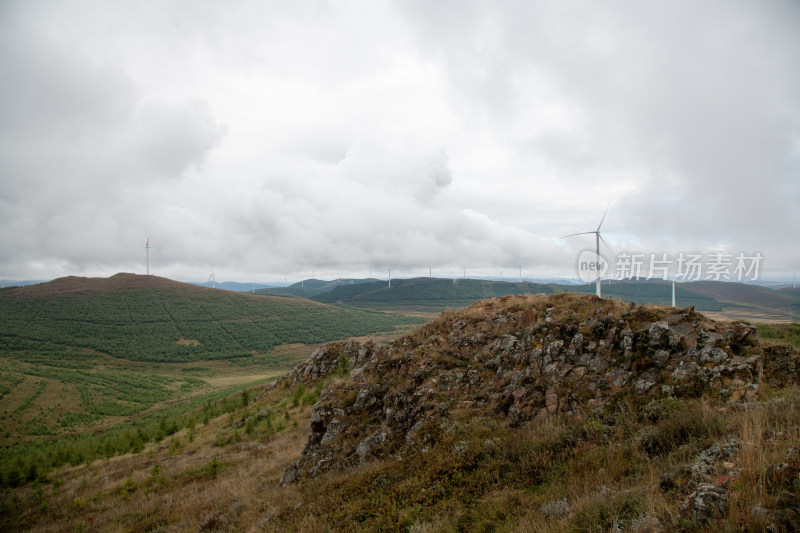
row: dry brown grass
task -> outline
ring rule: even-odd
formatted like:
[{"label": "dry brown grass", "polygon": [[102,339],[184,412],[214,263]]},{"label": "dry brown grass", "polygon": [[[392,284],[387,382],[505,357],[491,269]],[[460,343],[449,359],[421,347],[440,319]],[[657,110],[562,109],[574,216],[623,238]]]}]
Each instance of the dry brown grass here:
[{"label": "dry brown grass", "polygon": [[[286,507],[291,508],[303,499],[297,487],[278,487],[278,482],[284,470],[299,454],[305,442],[310,409],[290,409],[291,419],[286,430],[275,435],[251,440],[246,437],[243,427],[238,427],[238,416],[222,415],[192,432],[186,428],[156,445],[149,445],[142,453],[117,457],[73,468],[63,468],[49,475],[50,482],[43,485],[31,484],[3,496],[4,512],[10,514],[10,528],[41,532],[68,531],[151,531],[167,526],[175,531],[196,531],[203,530],[242,531],[260,528],[259,523],[272,514]],[[231,435],[236,430],[241,439],[221,447],[218,443],[220,434]],[[266,402],[276,403],[281,399],[271,396]],[[215,472],[208,467],[215,461],[218,465]]]},{"label": "dry brown grass", "polygon": [[783,462],[789,448],[800,446],[800,390],[795,386],[783,391],[767,391],[766,397],[772,396],[766,402],[739,414],[732,421],[742,443],[742,448],[736,459],[737,465],[741,470],[740,477],[731,484],[731,523],[753,530],[758,530],[764,526],[763,517],[753,510],[757,507],[770,507],[776,503],[776,495],[766,490],[766,472],[769,465],[777,465]]},{"label": "dry brown grass", "polygon": [[[627,417],[628,429],[609,433],[608,442],[580,435],[582,426],[558,419],[513,430],[494,425],[490,420],[465,419],[459,433],[445,438],[444,444],[415,459],[372,463],[307,481],[304,485],[279,486],[280,475],[299,455],[307,437],[310,409],[289,408],[291,420],[286,430],[268,438],[247,439],[238,424],[240,413],[223,415],[196,429],[192,439],[187,428],[143,452],[57,471],[42,488],[43,497],[37,497],[35,485],[17,490],[17,506],[12,528],[33,531],[131,531],[295,531],[362,530],[353,518],[376,498],[385,506],[381,479],[391,479],[397,493],[398,519],[410,531],[494,530],[499,531],[584,531],[594,522],[608,526],[619,523],[630,531],[651,531],[657,519],[670,528],[693,530],[680,518],[680,506],[687,494],[679,489],[664,491],[659,482],[666,471],[678,474],[678,484],[687,482],[681,472],[713,438],[687,441],[661,456],[649,457],[636,442],[635,434],[649,425]],[[765,393],[763,401],[738,410],[694,400],[679,414],[687,424],[715,426],[714,417],[724,418],[726,435],[737,436],[744,444],[732,461],[738,474],[729,480],[730,512],[713,526],[731,530],[764,526],[752,508],[769,504],[775,499],[764,491],[764,473],[769,465],[780,463],[789,447],[800,445],[800,392],[795,388]],[[454,481],[451,468],[460,468],[449,454],[453,443],[466,438],[471,450],[480,449],[489,437],[498,438],[496,452],[478,456],[477,470],[465,471],[464,483],[484,483],[477,493],[464,486],[435,501],[433,514],[413,503],[420,489]],[[288,404],[289,390],[274,390],[249,411],[271,404]],[[563,514],[545,514],[542,507],[564,498],[567,504]],[[532,485],[499,475],[509,467],[530,478]],[[229,435],[238,428],[242,440],[218,447],[219,435]],[[666,419],[659,423],[668,431],[676,419]],[[486,476],[498,474],[497,483],[486,485]],[[219,463],[215,474],[208,469],[215,459]],[[374,526],[367,520],[362,529],[373,530]],[[154,477],[154,464],[160,471]]]}]

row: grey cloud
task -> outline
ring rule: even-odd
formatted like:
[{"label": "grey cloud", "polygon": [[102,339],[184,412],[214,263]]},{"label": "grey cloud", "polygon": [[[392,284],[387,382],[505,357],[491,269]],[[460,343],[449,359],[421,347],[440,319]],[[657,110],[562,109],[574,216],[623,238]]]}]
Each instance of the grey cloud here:
[{"label": "grey cloud", "polygon": [[0,86],[0,130],[5,142],[21,141],[74,140],[104,130],[112,129],[117,122],[127,121],[138,97],[137,88],[125,74],[117,68],[96,64],[89,58],[64,48],[46,37],[33,31],[21,35],[18,28],[0,25],[0,69],[4,74],[4,81]]},{"label": "grey cloud", "polygon": [[[260,263],[267,269],[292,272],[327,269],[385,268],[408,269],[428,265],[435,267],[469,264],[480,267],[538,263],[548,264],[557,258],[565,259],[564,253],[530,233],[496,223],[484,215],[438,204],[435,193],[447,187],[451,174],[441,150],[409,139],[371,137],[356,142],[342,162],[328,167],[313,183],[305,182],[306,189],[278,191],[266,184],[253,196],[241,205],[233,235],[246,235],[245,239],[231,246],[239,250],[247,248],[248,241],[259,243],[246,253],[253,263]],[[219,215],[224,216],[227,207],[222,207]]]},{"label": "grey cloud", "polygon": [[217,145],[227,132],[227,127],[219,123],[212,115],[206,103],[201,100],[191,98],[177,103],[144,102],[139,109],[136,126],[137,133],[135,143],[137,155],[144,165],[151,168],[159,174],[174,177],[180,177],[185,170],[192,166],[200,165],[209,151]]},{"label": "grey cloud", "polygon": [[[460,104],[464,113],[487,118],[486,125],[501,130],[513,130],[522,115],[528,124],[506,135],[533,161],[546,162],[545,169],[582,188],[603,180],[614,183],[614,176],[635,176],[636,188],[623,197],[613,198],[620,219],[629,222],[620,230],[647,240],[671,235],[676,241],[691,237],[702,245],[729,240],[768,243],[775,255],[784,255],[791,228],[798,226],[797,157],[791,153],[800,133],[800,47],[795,46],[800,20],[800,3],[784,1],[742,2],[691,2],[618,4],[526,2],[503,6],[474,2],[439,3],[429,11],[427,2],[403,3],[404,11],[419,32],[423,45],[435,51],[450,73],[454,92],[469,97]],[[552,121],[553,108],[564,120]]]},{"label": "grey cloud", "polygon": [[413,138],[385,139],[370,136],[358,140],[347,152],[344,159],[338,163],[338,172],[343,179],[356,181],[368,187],[391,191],[395,194],[409,195],[419,202],[430,205],[437,193],[452,182],[452,173],[449,168],[444,148],[422,148]]},{"label": "grey cloud", "polygon": [[123,69],[97,62],[79,50],[72,49],[25,25],[9,25],[10,17],[0,24],[0,71],[5,73],[0,89],[0,223],[6,230],[1,237],[3,269],[12,268],[21,271],[53,268],[53,264],[77,273],[109,263],[128,261],[132,228],[137,227],[139,239],[148,219],[149,202],[131,203],[136,191],[155,181],[182,179],[188,171],[201,166],[210,150],[219,144],[226,131],[203,102],[190,96],[170,103],[145,98],[139,85]]}]

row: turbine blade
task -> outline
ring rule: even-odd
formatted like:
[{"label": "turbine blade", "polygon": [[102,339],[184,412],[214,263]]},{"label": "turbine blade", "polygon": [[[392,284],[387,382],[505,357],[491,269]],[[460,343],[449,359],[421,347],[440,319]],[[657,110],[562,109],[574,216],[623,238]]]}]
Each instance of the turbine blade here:
[{"label": "turbine blade", "polygon": [[598,231],[598,235],[600,239],[605,245],[613,255],[617,255],[616,254],[607,242]]},{"label": "turbine blade", "polygon": [[574,236],[588,234],[594,234],[598,232],[594,231],[588,231],[590,232],[586,232],[576,233],[572,234],[561,237],[562,239]]},{"label": "turbine blade", "polygon": [[610,206],[610,202],[609,202],[602,218],[599,225],[598,226],[596,231],[600,232],[599,231],[606,216],[609,208]]}]

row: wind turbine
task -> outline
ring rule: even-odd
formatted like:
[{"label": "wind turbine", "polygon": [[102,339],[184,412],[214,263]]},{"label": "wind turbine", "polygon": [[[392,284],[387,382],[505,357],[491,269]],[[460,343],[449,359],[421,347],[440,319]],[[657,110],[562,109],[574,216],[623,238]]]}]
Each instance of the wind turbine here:
[{"label": "wind turbine", "polygon": [[212,281],[212,288],[215,288],[215,274],[213,266],[212,267],[212,271],[207,281]]},{"label": "wind turbine", "polygon": [[149,236],[147,237],[146,246],[146,268],[147,274],[149,277],[149,248],[150,250],[149,241]]},{"label": "wind turbine", "polygon": [[596,295],[601,298],[601,293],[600,260],[599,245],[601,239],[610,251],[610,247],[600,233],[600,229],[605,218],[610,204],[609,204],[606,209],[602,218],[596,230],[587,232],[583,232],[567,235],[561,238],[567,238],[569,237],[587,234],[594,234],[596,239],[596,246],[595,251],[596,257],[595,261],[596,281]]},{"label": "wind turbine", "polygon": [[389,266],[388,273],[389,276],[388,281],[388,288],[391,288],[391,269]]}]

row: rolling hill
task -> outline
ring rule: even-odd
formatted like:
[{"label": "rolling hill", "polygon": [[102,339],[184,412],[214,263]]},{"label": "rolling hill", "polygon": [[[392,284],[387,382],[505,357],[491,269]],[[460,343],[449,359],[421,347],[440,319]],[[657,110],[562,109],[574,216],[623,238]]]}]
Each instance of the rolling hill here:
[{"label": "rolling hill", "polygon": [[[712,281],[698,281],[676,284],[676,303],[682,307],[693,305],[699,310],[712,313],[716,318],[733,319],[742,319],[754,321],[800,321],[800,292],[789,289],[772,289],[762,286],[732,282]],[[624,281],[603,285],[603,295],[643,304],[669,305],[671,301],[671,283],[663,281]],[[576,292],[594,293],[594,285],[580,287]]]},{"label": "rolling hill", "polygon": [[[51,468],[137,450],[242,401],[237,395],[248,387],[273,379],[309,355],[317,343],[367,334],[395,335],[420,319],[325,304],[302,299],[247,294],[206,288],[157,277],[120,274],[107,278],[68,277],[28,287],[7,288],[0,291],[0,482],[12,486],[23,480],[33,480]],[[203,407],[203,415],[185,413]]]},{"label": "rolling hill", "polygon": [[339,303],[360,307],[381,309],[396,306],[416,307],[436,311],[442,310],[447,307],[462,307],[482,299],[504,296],[508,294],[533,294],[554,292],[550,286],[528,282],[516,283],[469,279],[412,278],[414,279],[394,279],[390,288],[385,280],[349,285],[339,285],[326,292],[313,296],[314,300],[326,303]]},{"label": "rolling hill", "polygon": [[87,278],[69,277],[34,286],[6,290],[0,293],[0,351],[52,351],[67,348],[94,352],[134,361],[190,361],[240,358],[266,352],[279,345],[294,343],[311,344],[382,331],[393,331],[396,326],[409,323],[412,319],[309,301],[210,289],[157,277],[119,274],[108,278]]},{"label": "rolling hill", "polygon": [[237,292],[254,292],[255,290],[262,289],[274,286],[275,285],[266,285],[259,283],[251,283],[228,281],[217,282],[207,281],[205,282],[192,282],[192,284],[208,288],[213,288],[227,290]]},{"label": "rolling hill", "polygon": [[[595,284],[569,285],[546,283],[516,282],[470,279],[415,278],[411,279],[393,279],[391,289],[385,280],[359,280],[355,283],[318,282],[302,290],[297,286],[284,289],[286,295],[299,295],[295,291],[306,290],[305,297],[324,303],[337,303],[365,309],[438,312],[450,308],[461,308],[482,299],[513,294],[523,295],[574,292],[581,294],[594,294]],[[800,321],[800,289],[772,289],[760,286],[729,282],[699,281],[676,284],[677,305],[681,307],[695,306],[700,311],[713,313],[715,317],[722,319],[747,319],[755,321]],[[671,305],[671,282],[657,280],[603,282],[603,296],[641,304]],[[265,293],[277,290],[268,288]]]},{"label": "rolling hill", "polygon": [[328,292],[342,286],[347,286],[368,283],[382,283],[378,280],[373,278],[361,279],[350,278],[328,281],[320,280],[311,278],[287,287],[269,288],[256,289],[255,293],[259,294],[312,298],[317,295]]}]

